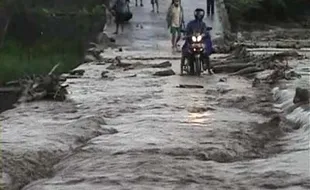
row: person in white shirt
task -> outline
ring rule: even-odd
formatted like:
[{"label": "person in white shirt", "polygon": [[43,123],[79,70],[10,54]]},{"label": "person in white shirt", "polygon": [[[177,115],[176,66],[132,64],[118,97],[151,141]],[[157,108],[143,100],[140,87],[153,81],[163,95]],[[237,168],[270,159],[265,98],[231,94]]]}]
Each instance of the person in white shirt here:
[{"label": "person in white shirt", "polygon": [[166,19],[168,27],[172,36],[171,43],[172,43],[172,47],[173,49],[177,48],[177,44],[181,38],[181,29],[184,24],[183,8],[181,5],[180,0],[172,0],[172,2],[168,10],[168,11]]}]

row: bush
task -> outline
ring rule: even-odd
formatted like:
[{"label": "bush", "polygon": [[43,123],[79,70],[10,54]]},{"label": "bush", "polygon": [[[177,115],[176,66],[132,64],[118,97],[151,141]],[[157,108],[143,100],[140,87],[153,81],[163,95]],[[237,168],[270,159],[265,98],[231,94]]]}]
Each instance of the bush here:
[{"label": "bush", "polygon": [[298,21],[304,18],[305,15],[309,14],[310,8],[310,1],[306,0],[247,0],[224,0],[228,13],[231,24],[234,28],[238,28],[240,21],[251,22],[256,22],[261,23],[272,24],[277,22]]}]

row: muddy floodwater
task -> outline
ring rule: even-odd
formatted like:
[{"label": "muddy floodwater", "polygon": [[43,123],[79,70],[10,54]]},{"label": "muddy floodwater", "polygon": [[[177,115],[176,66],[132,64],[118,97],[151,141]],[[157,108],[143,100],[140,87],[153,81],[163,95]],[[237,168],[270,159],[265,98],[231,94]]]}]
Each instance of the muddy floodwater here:
[{"label": "muddy floodwater", "polygon": [[[68,79],[70,95],[66,102],[51,102],[41,101],[24,104],[2,113],[0,117],[2,132],[2,182],[6,189],[41,190],[145,190],[149,189],[160,190],[184,189],[188,190],[213,189],[259,190],[268,189],[278,189],[297,190],[310,189],[309,162],[309,110],[298,108],[291,112],[286,111],[292,104],[295,86],[307,87],[307,78],[310,74],[308,60],[303,64],[298,64],[297,70],[303,72],[302,79],[286,84],[285,88],[263,91],[252,87],[252,81],[242,77],[219,74],[211,76],[206,74],[199,77],[179,75],[179,53],[172,53],[165,21],[165,12],[169,2],[160,4],[161,14],[150,13],[151,7],[146,3],[145,7],[133,8],[135,15],[130,25],[125,28],[125,33],[116,37],[117,43],[123,47],[123,51],[108,49],[101,55],[106,58],[121,56],[123,62],[143,64],[145,66],[125,70],[121,68],[111,68],[109,63],[85,63],[78,68],[86,71],[82,78]],[[161,77],[152,75],[157,71],[171,68],[155,68],[147,65],[158,64],[169,60],[176,75]],[[205,6],[205,2],[198,0],[182,1],[186,10],[186,21],[189,21],[195,8],[192,4]],[[212,37],[222,36],[222,28],[217,14],[209,22],[213,27]],[[280,123],[269,121],[272,108],[282,112],[289,122]],[[181,84],[200,85],[204,88],[177,88]],[[274,104],[268,103],[268,97],[272,97],[273,92]],[[222,55],[213,55],[211,59],[221,59]],[[103,71],[108,71],[104,78],[100,77]],[[113,32],[114,28],[110,27],[108,32]],[[264,102],[266,106],[260,107]]]}]

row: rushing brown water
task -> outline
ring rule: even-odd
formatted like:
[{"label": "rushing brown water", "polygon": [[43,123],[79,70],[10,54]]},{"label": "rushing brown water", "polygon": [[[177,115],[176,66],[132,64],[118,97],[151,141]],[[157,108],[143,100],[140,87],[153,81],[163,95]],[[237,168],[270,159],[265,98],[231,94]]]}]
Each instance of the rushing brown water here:
[{"label": "rushing brown water", "polygon": [[[239,189],[259,190],[264,189],[309,189],[309,124],[305,123],[301,128],[287,131],[281,129],[291,126],[269,122],[260,114],[239,107],[255,107],[254,100],[259,96],[265,96],[251,86],[251,81],[238,77],[227,77],[227,75],[205,75],[201,77],[179,76],[179,60],[170,60],[176,75],[167,77],[157,77],[152,74],[161,69],[144,68],[125,71],[121,69],[109,70],[108,78],[101,78],[101,74],[110,64],[98,65],[94,63],[84,64],[79,68],[87,70],[81,79],[69,79],[70,89],[70,100],[66,102],[36,102],[22,105],[0,115],[2,129],[3,169],[2,181],[11,189],[21,189],[25,184],[24,190],[62,190],[77,189],[81,190],[154,189]],[[117,42],[123,46],[124,52],[108,49],[103,56],[113,58],[117,55],[128,58],[123,62],[141,62],[145,64],[159,63],[180,55],[171,53],[168,35],[165,29],[164,12],[157,15],[148,12],[151,6],[147,5],[143,8],[135,8],[136,15],[125,33],[117,37]],[[183,1],[187,19],[192,18],[191,13],[196,8],[192,4],[205,6],[204,2],[196,0],[194,1]],[[216,14],[213,23],[213,36],[221,35],[221,27]],[[201,84],[204,88],[191,89],[175,88],[180,84]],[[283,96],[282,92],[274,89],[275,97],[281,97],[278,103],[291,100],[291,96]],[[162,12],[166,11],[167,3],[161,3]],[[136,57],[150,60],[135,60]],[[228,81],[218,82],[226,77]],[[297,111],[292,114],[299,118]],[[276,107],[285,110],[285,106]],[[136,27],[140,23],[143,27]]]}]

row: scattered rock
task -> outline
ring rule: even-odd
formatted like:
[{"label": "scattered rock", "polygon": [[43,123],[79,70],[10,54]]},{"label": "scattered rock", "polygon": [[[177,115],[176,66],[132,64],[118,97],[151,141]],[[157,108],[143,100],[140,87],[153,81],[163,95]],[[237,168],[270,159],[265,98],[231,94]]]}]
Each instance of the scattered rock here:
[{"label": "scattered rock", "polygon": [[121,47],[117,50],[120,52],[123,52],[123,49]]},{"label": "scattered rock", "polygon": [[133,74],[133,75],[126,76],[125,78],[132,78],[137,76],[137,74]]},{"label": "scattered rock", "polygon": [[295,78],[301,78],[301,75],[292,70],[292,71],[285,72],[284,74],[284,78],[287,80],[291,80]]},{"label": "scattered rock", "polygon": [[227,78],[225,77],[221,78],[220,77],[219,82],[227,82]]},{"label": "scattered rock", "polygon": [[258,84],[261,84],[261,80],[257,78],[254,78],[253,82],[252,83],[252,87],[256,87],[260,85]]},{"label": "scattered rock", "polygon": [[124,68],[129,67],[133,65],[131,63],[119,62],[116,64],[117,67],[121,67],[123,68],[126,67]]},{"label": "scattered rock", "polygon": [[76,75],[83,76],[85,72],[85,70],[81,69],[75,69],[77,70],[73,70],[68,73],[71,75]]},{"label": "scattered rock", "polygon": [[96,39],[98,44],[103,46],[103,49],[109,47],[114,47],[115,45],[115,39],[108,36],[106,33],[102,32],[98,34],[97,39]]},{"label": "scattered rock", "polygon": [[116,64],[113,63],[106,68],[106,69],[110,70],[114,70],[118,68],[117,67]]},{"label": "scattered rock", "polygon": [[154,76],[168,76],[175,75],[175,73],[172,69],[168,69],[168,70],[159,71],[155,73],[154,72]]},{"label": "scattered rock", "polygon": [[204,88],[204,86],[198,85],[193,85],[183,84],[179,84],[181,85],[177,86],[177,88]]},{"label": "scattered rock", "polygon": [[247,100],[247,97],[245,96],[238,96],[235,101],[237,103],[242,102]]},{"label": "scattered rock", "polygon": [[93,55],[87,54],[89,55],[86,55],[84,59],[84,63],[90,62],[94,62],[97,61],[96,57],[93,56]]},{"label": "scattered rock", "polygon": [[68,79],[76,79],[81,78],[81,75],[75,75],[67,74],[63,74],[61,77]]},{"label": "scattered rock", "polygon": [[304,88],[297,87],[295,91],[295,95],[293,101],[294,104],[309,104],[310,94],[308,90],[306,89],[302,89]]},{"label": "scattered rock", "polygon": [[209,105],[206,109],[206,111],[213,111],[217,109],[210,106]]},{"label": "scattered rock", "polygon": [[310,68],[306,67],[304,68],[302,68],[301,71],[304,72],[310,72]]},{"label": "scattered rock", "polygon": [[202,161],[206,161],[210,160],[206,154],[202,152],[200,154],[199,152],[196,156],[196,159]]},{"label": "scattered rock", "polygon": [[217,91],[222,94],[225,94],[233,90],[234,89],[222,88],[218,88]]},{"label": "scattered rock", "polygon": [[109,76],[105,75],[109,73],[108,71],[102,71],[101,76],[103,78],[107,78]]},{"label": "scattered rock", "polygon": [[105,52],[104,51],[103,49],[99,49],[98,47],[91,47],[93,48],[89,48],[87,51],[87,53],[95,57],[97,61],[98,61],[102,60],[101,53]]},{"label": "scattered rock", "polygon": [[168,61],[163,62],[158,64],[154,64],[150,67],[155,68],[165,68],[170,67],[173,65]]},{"label": "scattered rock", "polygon": [[133,70],[135,68],[133,66],[130,66],[125,68],[124,67],[123,71]]},{"label": "scattered rock", "polygon": [[109,38],[110,40],[110,42],[115,43],[116,42],[115,38],[111,37]]},{"label": "scattered rock", "polygon": [[115,58],[102,58],[103,62],[108,63],[114,63],[115,62]]}]

